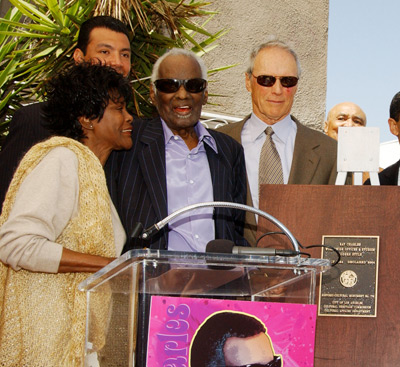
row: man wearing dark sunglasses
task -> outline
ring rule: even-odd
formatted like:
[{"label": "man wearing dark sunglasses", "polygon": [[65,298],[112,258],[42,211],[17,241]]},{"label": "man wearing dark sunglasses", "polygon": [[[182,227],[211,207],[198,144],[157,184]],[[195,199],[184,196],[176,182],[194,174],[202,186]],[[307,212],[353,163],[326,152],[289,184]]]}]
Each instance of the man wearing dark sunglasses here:
[{"label": "man wearing dark sunglasses", "polygon": [[231,311],[222,311],[211,315],[197,330],[190,347],[190,367],[223,367],[227,366],[244,367],[282,367],[282,357],[279,355],[275,355],[271,340],[263,323],[252,315]]},{"label": "man wearing dark sunglasses", "polygon": [[[245,74],[247,90],[251,93],[253,112],[242,121],[222,127],[219,130],[231,136],[243,145],[246,159],[246,169],[250,191],[247,197],[247,204],[259,208],[259,185],[266,183],[275,184],[279,183],[290,184],[335,184],[336,174],[337,143],[322,133],[309,128],[303,125],[294,117],[290,115],[301,72],[299,62],[296,54],[291,48],[281,41],[270,41],[255,48],[250,55],[250,64]],[[253,246],[256,242],[256,219],[253,213],[246,213],[245,237]],[[266,151],[272,152],[273,158],[267,159]]]},{"label": "man wearing dark sunglasses", "polygon": [[[202,107],[207,101],[207,71],[203,61],[192,52],[181,49],[172,49],[160,58],[154,65],[151,80],[150,98],[160,115],[150,121],[138,120],[133,124],[133,148],[123,154],[115,154],[110,157],[106,170],[111,170],[110,191],[118,212],[128,234],[131,234],[136,223],[142,224],[144,228],[148,228],[177,210],[190,204],[217,201],[244,203],[246,196],[246,180],[243,148],[233,139],[225,134],[204,128],[199,121]],[[228,239],[242,245],[247,244],[243,238],[244,211],[226,208],[206,208],[193,211],[181,216],[146,241],[135,237],[126,245],[124,250],[144,247],[182,251],[204,252],[208,241],[215,239]]]}]

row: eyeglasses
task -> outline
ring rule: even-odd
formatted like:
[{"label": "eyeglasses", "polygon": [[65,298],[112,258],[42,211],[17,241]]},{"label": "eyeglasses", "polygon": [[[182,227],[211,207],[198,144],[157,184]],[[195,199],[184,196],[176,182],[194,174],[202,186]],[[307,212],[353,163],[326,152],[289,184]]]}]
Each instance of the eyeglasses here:
[{"label": "eyeglasses", "polygon": [[192,79],[181,80],[179,79],[159,79],[154,82],[154,84],[159,91],[165,93],[174,93],[178,91],[183,84],[186,91],[190,93],[199,93],[205,90],[207,86],[207,81],[201,78],[194,78]]},{"label": "eyeglasses", "polygon": [[282,365],[281,360],[281,356],[274,356],[273,360],[272,360],[266,364],[257,364],[259,363],[252,364],[248,364],[236,367],[281,367]]},{"label": "eyeglasses", "polygon": [[283,87],[288,88],[296,86],[298,82],[299,78],[293,76],[289,76],[277,77],[269,75],[262,75],[256,76],[252,74],[253,77],[257,79],[257,83],[262,86],[267,87],[272,87],[275,83],[277,79],[279,79],[281,84]]}]

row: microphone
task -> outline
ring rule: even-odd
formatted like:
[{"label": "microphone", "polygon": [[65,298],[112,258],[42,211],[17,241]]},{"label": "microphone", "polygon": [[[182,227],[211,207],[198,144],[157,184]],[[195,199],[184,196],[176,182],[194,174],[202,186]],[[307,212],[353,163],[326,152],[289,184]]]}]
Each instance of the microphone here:
[{"label": "microphone", "polygon": [[[150,238],[159,231],[171,221],[182,214],[199,208],[212,207],[217,207],[230,208],[242,210],[251,212],[265,218],[281,229],[293,245],[294,250],[290,255],[286,254],[285,256],[289,256],[300,255],[300,251],[298,242],[288,229],[277,219],[271,215],[265,212],[255,208],[243,204],[228,202],[224,202],[217,201],[213,202],[203,202],[186,206],[172,213],[160,221],[154,224],[150,227],[146,229],[140,234],[139,238],[146,240]],[[281,251],[282,254],[284,250],[275,250],[277,251]]]},{"label": "microphone", "polygon": [[143,228],[143,224],[139,222],[136,222],[133,227],[131,233],[131,238],[140,238],[141,234],[142,236]]},{"label": "microphone", "polygon": [[238,254],[249,255],[272,256],[295,256],[300,255],[298,251],[286,249],[265,248],[253,247],[249,247],[235,246],[233,242],[229,240],[223,239],[216,239],[210,241],[206,246],[206,252],[211,253],[219,253]]}]

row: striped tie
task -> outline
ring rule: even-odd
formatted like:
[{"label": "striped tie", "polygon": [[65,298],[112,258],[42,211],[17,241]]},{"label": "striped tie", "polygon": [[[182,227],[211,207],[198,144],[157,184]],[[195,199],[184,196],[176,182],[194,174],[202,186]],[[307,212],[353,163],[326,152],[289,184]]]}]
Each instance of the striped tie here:
[{"label": "striped tie", "polygon": [[259,185],[264,184],[283,184],[283,177],[282,166],[281,161],[274,142],[273,143],[272,136],[274,133],[273,129],[269,125],[265,130],[266,138],[261,150],[259,166]]}]

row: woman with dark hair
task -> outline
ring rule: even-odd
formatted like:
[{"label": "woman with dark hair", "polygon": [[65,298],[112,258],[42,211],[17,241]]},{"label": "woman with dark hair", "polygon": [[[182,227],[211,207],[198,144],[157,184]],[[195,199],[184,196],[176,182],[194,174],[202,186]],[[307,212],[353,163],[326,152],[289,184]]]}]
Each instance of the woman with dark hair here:
[{"label": "woman with dark hair", "polygon": [[132,117],[126,109],[126,103],[132,100],[132,90],[127,79],[110,67],[82,63],[50,80],[47,93],[46,118],[49,128],[55,136],[32,147],[21,161],[8,190],[0,218],[0,363],[9,366],[77,366],[82,364],[85,329],[86,295],[77,290],[77,285],[87,277],[87,272],[96,272],[120,254],[126,238],[123,228],[108,193],[103,167],[112,150],[130,149],[132,145],[131,132]]}]

